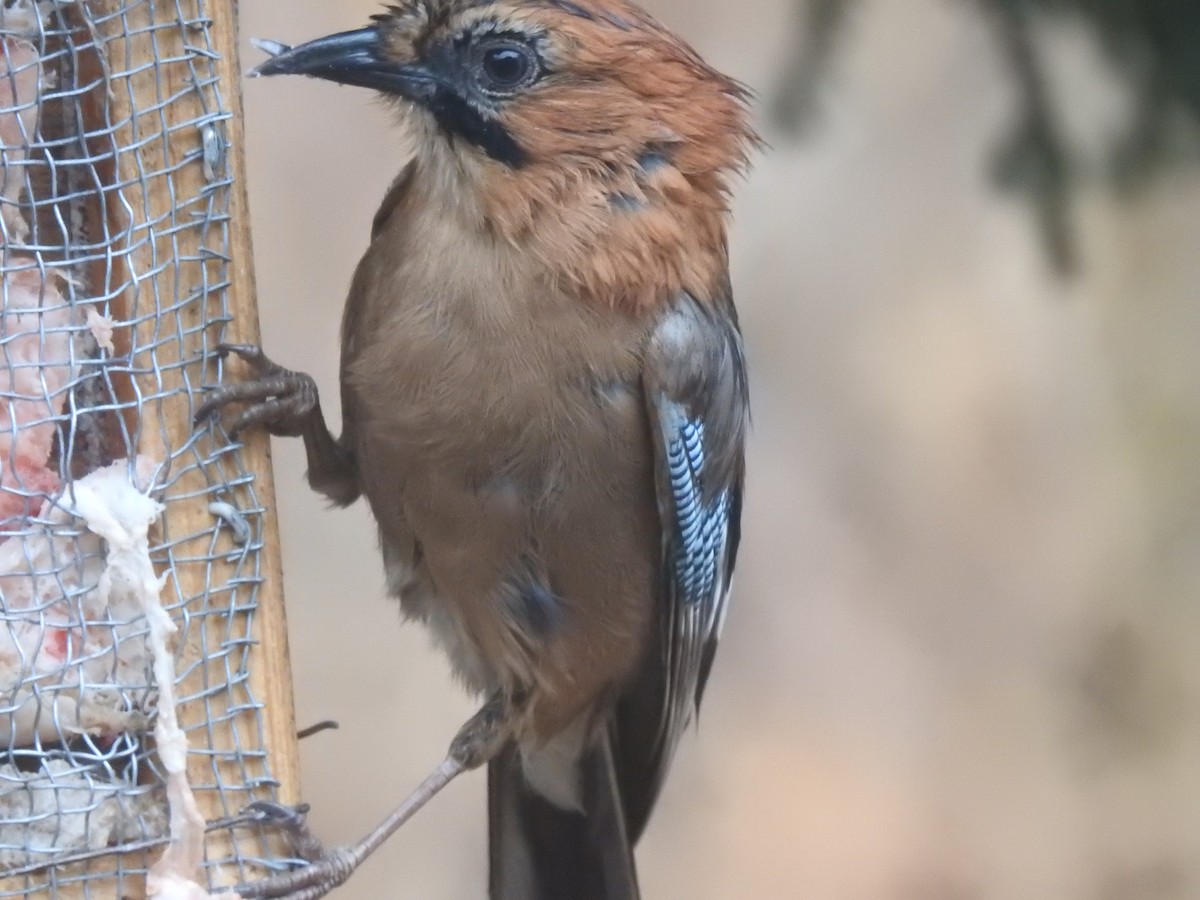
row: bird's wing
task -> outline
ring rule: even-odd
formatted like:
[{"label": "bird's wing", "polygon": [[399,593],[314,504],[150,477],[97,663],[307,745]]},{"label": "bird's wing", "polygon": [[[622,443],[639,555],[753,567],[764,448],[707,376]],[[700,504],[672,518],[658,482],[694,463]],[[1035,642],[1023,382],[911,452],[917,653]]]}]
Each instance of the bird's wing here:
[{"label": "bird's wing", "polygon": [[662,527],[662,578],[659,621],[660,645],[647,661],[639,679],[618,704],[614,735],[630,834],[635,841],[646,821],[680,735],[698,708],[725,616],[730,580],[739,541],[748,400],[744,356],[734,308],[727,294],[717,302],[702,304],[686,294],[666,310],[652,333],[645,360],[643,382],[655,450],[655,476]]}]

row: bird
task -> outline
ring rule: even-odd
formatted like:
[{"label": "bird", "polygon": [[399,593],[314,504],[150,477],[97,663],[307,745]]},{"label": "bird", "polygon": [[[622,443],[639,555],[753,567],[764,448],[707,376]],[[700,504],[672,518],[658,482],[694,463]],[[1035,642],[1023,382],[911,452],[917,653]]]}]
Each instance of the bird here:
[{"label": "bird", "polygon": [[316,898],[346,880],[356,865],[451,778],[470,768],[488,766],[489,890],[492,900],[629,900],[640,896],[634,854],[683,732],[695,720],[723,624],[740,536],[749,401],[745,354],[729,275],[731,191],[760,143],[751,124],[751,94],[640,7],[624,0],[409,0],[389,5],[364,27],[292,46],[260,40],[269,57],[252,75],[299,75],[371,89],[391,102],[415,147],[382,202],[348,293],[341,331],[342,430],[328,428],[313,378],[275,363],[256,345],[221,345],[248,367],[246,377],[218,386],[197,411],[197,421],[223,418],[234,437],[248,427],[304,439],[310,486],[340,507],[365,497],[377,523],[387,585],[406,617],[426,624],[460,680],[486,702],[453,740],[446,761],[371,836],[302,869],[236,888],[243,897]]}]

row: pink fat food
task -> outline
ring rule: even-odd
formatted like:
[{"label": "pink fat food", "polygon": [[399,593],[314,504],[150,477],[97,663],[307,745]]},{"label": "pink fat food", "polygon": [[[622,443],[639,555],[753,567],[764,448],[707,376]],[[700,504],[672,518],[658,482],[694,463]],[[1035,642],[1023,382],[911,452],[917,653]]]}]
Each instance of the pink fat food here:
[{"label": "pink fat food", "polygon": [[59,278],[53,270],[39,271],[31,258],[11,254],[5,262],[10,269],[4,280],[4,304],[0,319],[0,527],[13,527],[3,521],[31,515],[40,509],[43,497],[58,492],[59,474],[47,467],[55,435],[55,418],[61,414],[66,392],[77,371],[72,345],[72,330],[78,321],[73,309],[67,306],[55,283]]},{"label": "pink fat food", "polygon": [[[52,270],[39,270],[31,257],[12,252],[13,242],[23,240],[29,231],[17,204],[27,180],[24,163],[35,136],[42,76],[41,61],[32,42],[8,35],[0,39],[0,209],[6,241],[1,259],[5,268],[0,329],[0,528],[12,528],[11,519],[28,517],[39,512],[43,496],[56,493],[60,485],[57,473],[47,468],[55,432],[53,419],[63,406],[63,391],[75,373],[68,329],[75,319],[56,286],[57,276]],[[16,27],[19,10],[9,10],[7,25]],[[29,29],[37,27],[31,11]]]},{"label": "pink fat food", "polygon": [[13,37],[0,38],[0,146],[3,150],[0,160],[0,215],[3,219],[5,235],[8,239],[22,241],[28,236],[28,226],[20,215],[17,203],[27,180],[25,163],[29,146],[34,141],[38,112],[38,100],[41,84],[41,61],[34,47],[29,41]]}]

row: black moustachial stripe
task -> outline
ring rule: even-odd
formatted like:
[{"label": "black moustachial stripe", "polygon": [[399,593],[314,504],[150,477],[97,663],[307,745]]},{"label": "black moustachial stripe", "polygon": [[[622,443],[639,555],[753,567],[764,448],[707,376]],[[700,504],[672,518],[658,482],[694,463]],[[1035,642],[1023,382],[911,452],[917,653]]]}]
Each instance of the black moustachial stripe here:
[{"label": "black moustachial stripe", "polygon": [[514,169],[521,168],[526,160],[526,155],[507,129],[495,120],[486,118],[469,103],[447,86],[439,86],[428,106],[441,128],[451,135],[457,136],[478,147],[490,157]]}]

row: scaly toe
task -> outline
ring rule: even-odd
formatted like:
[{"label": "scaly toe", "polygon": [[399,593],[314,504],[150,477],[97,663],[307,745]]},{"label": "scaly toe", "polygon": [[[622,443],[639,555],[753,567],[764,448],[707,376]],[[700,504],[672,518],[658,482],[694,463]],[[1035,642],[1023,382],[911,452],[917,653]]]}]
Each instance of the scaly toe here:
[{"label": "scaly toe", "polygon": [[260,881],[237,885],[232,890],[244,900],[314,900],[327,894],[344,883],[354,871],[356,864],[350,852],[344,849],[336,849],[303,868],[275,875]]}]

